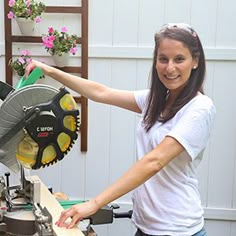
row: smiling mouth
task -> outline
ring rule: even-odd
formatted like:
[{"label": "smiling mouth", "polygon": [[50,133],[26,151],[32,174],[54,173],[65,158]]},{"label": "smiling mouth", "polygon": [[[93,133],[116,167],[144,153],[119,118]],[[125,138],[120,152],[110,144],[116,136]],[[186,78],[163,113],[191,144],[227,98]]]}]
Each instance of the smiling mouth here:
[{"label": "smiling mouth", "polygon": [[169,80],[174,80],[180,77],[178,76],[180,75],[172,76],[171,76],[165,75],[165,78]]}]

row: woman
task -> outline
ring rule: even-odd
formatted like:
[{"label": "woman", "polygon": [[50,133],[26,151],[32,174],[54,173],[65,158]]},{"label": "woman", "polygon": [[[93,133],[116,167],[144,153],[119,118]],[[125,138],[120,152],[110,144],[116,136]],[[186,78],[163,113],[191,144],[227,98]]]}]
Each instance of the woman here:
[{"label": "woman", "polygon": [[187,24],[167,24],[155,36],[155,46],[151,77],[151,84],[150,89],[139,91],[123,91],[110,88],[95,82],[76,77],[34,60],[27,68],[26,75],[35,67],[40,67],[44,73],[91,100],[120,107],[137,113],[141,113],[142,117],[137,129],[137,155],[138,161],[118,180],[94,198],[82,204],[76,205],[67,210],[63,211],[57,223],[59,227],[65,226],[65,222],[70,216],[73,221],[66,227],[71,228],[83,218],[95,213],[100,208],[134,189],[133,198],[133,212],[132,219],[137,229],[136,236],[147,235],[171,235],[186,236],[195,235],[199,236],[206,235],[204,227],[203,210],[201,204],[195,170],[200,161],[208,140],[215,114],[215,108],[210,98],[203,94],[203,84],[205,73],[205,59],[202,45],[196,32]]}]

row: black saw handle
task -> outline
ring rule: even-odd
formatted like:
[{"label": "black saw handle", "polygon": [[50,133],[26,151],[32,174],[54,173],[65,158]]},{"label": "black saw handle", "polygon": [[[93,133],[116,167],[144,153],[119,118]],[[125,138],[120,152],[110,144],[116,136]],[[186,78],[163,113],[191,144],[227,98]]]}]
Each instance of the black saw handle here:
[{"label": "black saw handle", "polygon": [[12,86],[11,86],[1,81],[0,82],[0,98],[3,102],[8,95],[10,93],[15,90],[14,89]]}]

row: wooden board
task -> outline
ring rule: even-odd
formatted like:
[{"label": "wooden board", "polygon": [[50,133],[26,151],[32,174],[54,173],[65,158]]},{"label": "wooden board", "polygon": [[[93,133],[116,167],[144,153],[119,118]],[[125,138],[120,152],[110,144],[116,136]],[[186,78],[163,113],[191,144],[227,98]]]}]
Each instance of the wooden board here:
[{"label": "wooden board", "polygon": [[57,227],[55,224],[55,222],[59,219],[60,215],[63,210],[63,208],[56,199],[50,192],[40,179],[38,176],[29,176],[25,178],[27,179],[27,180],[32,182],[36,181],[40,182],[40,204],[42,207],[46,207],[52,216],[53,220],[52,225],[54,233],[55,236],[84,236],[84,235],[81,231],[78,226],[75,227],[71,229],[67,229],[64,227]]}]

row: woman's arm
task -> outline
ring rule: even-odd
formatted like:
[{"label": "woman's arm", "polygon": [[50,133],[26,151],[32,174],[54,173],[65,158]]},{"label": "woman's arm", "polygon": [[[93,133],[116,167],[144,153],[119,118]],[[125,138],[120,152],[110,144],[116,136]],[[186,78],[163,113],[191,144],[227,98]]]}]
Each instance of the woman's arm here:
[{"label": "woman's arm", "polygon": [[158,172],[172,160],[182,152],[185,150],[182,145],[172,137],[166,137],[159,145],[150,152],[144,156],[141,160],[137,161],[125,174],[113,184],[100,194],[93,199],[83,204],[76,205],[65,211],[63,211],[57,223],[58,226],[63,226],[65,221],[70,217],[72,217],[72,221],[68,227],[69,228],[73,227],[76,223],[83,218],[93,214],[105,205],[113,201],[134,189],[146,181]]},{"label": "woman's arm", "polygon": [[38,67],[42,69],[44,74],[56,80],[71,89],[83,96],[96,102],[108,104],[116,106],[140,113],[140,110],[135,102],[134,95],[132,91],[128,91],[113,89],[99,83],[92,81],[76,76],[70,74],[45,64],[34,60],[27,66],[26,71],[26,78],[30,72],[33,68]]}]

